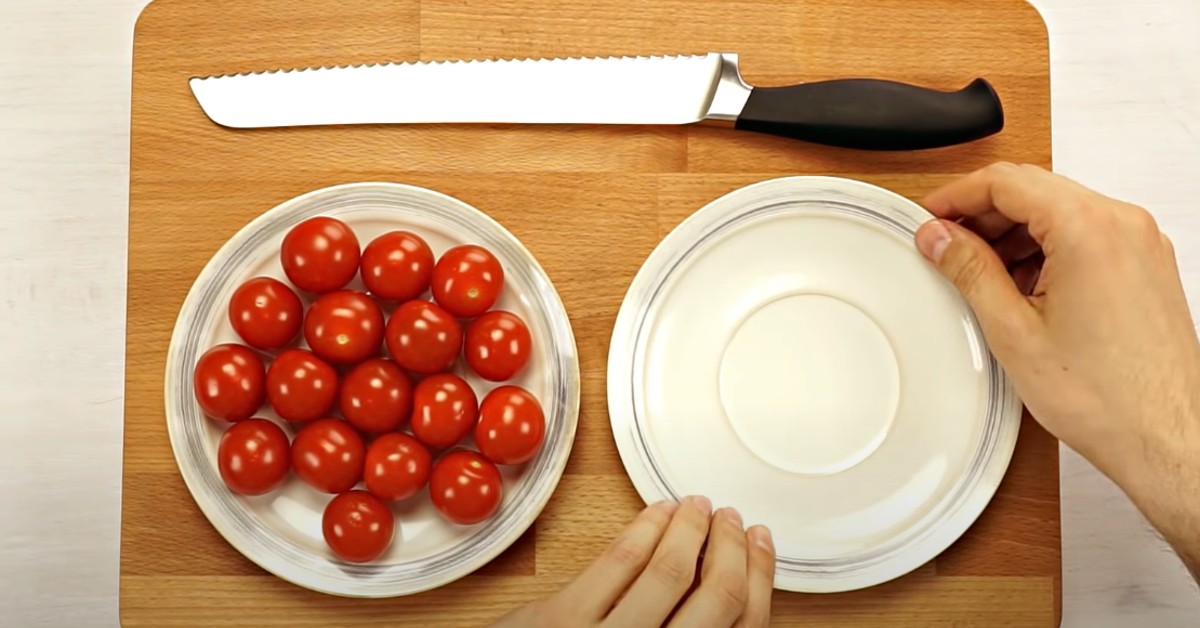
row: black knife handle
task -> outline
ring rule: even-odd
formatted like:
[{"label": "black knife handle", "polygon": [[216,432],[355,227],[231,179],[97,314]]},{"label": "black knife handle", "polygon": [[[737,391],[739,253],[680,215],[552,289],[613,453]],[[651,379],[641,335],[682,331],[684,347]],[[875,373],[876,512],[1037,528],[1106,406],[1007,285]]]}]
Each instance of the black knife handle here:
[{"label": "black knife handle", "polygon": [[929,149],[973,141],[999,132],[1004,127],[1004,115],[999,97],[987,81],[979,78],[958,92],[943,92],[896,82],[870,79],[844,79],[781,87],[753,88],[734,128],[846,148],[886,151]]}]

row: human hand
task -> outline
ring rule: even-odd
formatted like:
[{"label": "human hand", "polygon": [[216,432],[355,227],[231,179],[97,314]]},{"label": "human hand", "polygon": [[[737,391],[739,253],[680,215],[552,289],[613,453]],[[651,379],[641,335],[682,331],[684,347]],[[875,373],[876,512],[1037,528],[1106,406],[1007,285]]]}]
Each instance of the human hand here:
[{"label": "human hand", "polygon": [[1036,167],[996,164],[943,187],[924,199],[926,207],[941,219],[923,225],[917,234],[917,246],[962,293],[972,307],[993,352],[1009,374],[1020,396],[1036,420],[1116,481],[1170,540],[1194,569],[1200,562],[1200,543],[1193,532],[1200,527],[1200,509],[1195,505],[1200,486],[1200,351],[1171,244],[1145,209],[1103,196],[1065,178]]},{"label": "human hand", "polygon": [[[769,624],[775,555],[770,534],[763,525],[744,530],[740,515],[732,508],[723,508],[713,514],[710,500],[702,497],[688,497],[679,504],[664,501],[644,509],[596,561],[557,594],[512,612],[494,625],[498,628],[539,626],[554,627],[587,627],[608,626],[624,628],[685,626],[758,628]],[[695,578],[702,547],[704,552],[697,586]]]}]

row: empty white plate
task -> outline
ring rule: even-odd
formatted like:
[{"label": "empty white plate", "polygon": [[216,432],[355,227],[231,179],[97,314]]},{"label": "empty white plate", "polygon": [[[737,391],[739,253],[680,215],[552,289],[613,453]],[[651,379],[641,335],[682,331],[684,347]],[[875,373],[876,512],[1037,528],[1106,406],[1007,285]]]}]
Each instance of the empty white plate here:
[{"label": "empty white plate", "polygon": [[991,356],[969,306],[920,255],[913,243],[913,231],[931,215],[895,193],[857,181],[820,177],[793,177],[762,182],[733,192],[705,206],[667,236],[648,259],[630,287],[614,328],[608,367],[610,417],[618,449],[634,485],[647,503],[694,494],[708,495],[717,506],[736,506],[749,524],[764,523],[773,531],[778,554],[776,588],[795,591],[830,592],[858,589],[896,578],[935,558],[970,526],[994,494],[1012,456],[1022,408],[1003,372]]}]

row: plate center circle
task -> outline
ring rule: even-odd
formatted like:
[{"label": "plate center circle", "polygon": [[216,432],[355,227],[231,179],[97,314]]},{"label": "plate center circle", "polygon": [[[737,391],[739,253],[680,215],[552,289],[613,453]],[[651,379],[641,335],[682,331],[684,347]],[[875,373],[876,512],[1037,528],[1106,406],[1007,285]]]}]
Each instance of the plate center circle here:
[{"label": "plate center circle", "polygon": [[763,461],[790,472],[808,475],[830,475],[844,471],[866,460],[885,439],[895,417],[899,398],[899,368],[890,342],[874,321],[862,310],[836,297],[818,294],[796,294],[773,300],[752,311],[735,331],[724,350],[719,369],[720,396],[728,420],[742,443]]}]

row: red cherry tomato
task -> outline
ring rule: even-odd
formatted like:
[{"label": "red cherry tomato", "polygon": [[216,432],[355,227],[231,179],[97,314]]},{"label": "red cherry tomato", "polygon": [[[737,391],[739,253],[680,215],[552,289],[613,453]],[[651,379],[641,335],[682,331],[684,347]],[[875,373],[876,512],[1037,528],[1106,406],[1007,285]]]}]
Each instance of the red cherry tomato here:
[{"label": "red cherry tomato", "polygon": [[367,451],[364,478],[367,489],[374,495],[385,500],[403,500],[417,493],[428,481],[432,464],[432,458],[428,450],[416,440],[406,434],[392,433],[381,436],[372,443]]},{"label": "red cherry tomato", "polygon": [[359,364],[344,377],[340,387],[339,402],[343,417],[356,428],[368,434],[380,434],[397,430],[412,413],[413,387],[409,376],[393,362],[382,358],[377,358]]},{"label": "red cherry tomato", "polygon": [[496,512],[501,502],[503,489],[501,476],[496,466],[478,453],[464,449],[445,454],[435,465],[430,476],[430,496],[435,507],[443,517],[454,523],[465,525],[481,522]]},{"label": "red cherry tomato", "polygon": [[503,287],[504,273],[499,261],[486,249],[473,245],[462,245],[450,249],[443,254],[434,268],[431,286],[433,295],[438,304],[456,317],[469,318],[481,315],[494,305],[500,296]]},{"label": "red cherry tomato", "polygon": [[360,257],[359,243],[353,231],[344,223],[336,219],[327,217],[314,217],[300,223],[291,229],[284,239],[281,248],[281,263],[285,273],[291,282],[302,290],[319,293],[340,289],[350,282],[357,271]]},{"label": "red cherry tomato", "polygon": [[303,316],[303,306],[298,296],[284,283],[269,277],[256,277],[241,285],[231,299],[228,311],[229,319],[236,333],[248,344],[261,350],[278,349],[292,342],[299,333]]},{"label": "red cherry tomato", "polygon": [[531,339],[529,331],[524,322],[514,314],[506,311],[492,311],[484,314],[472,322],[467,328],[465,338],[465,359],[471,369],[485,379],[493,381],[502,381],[510,379],[519,373],[529,361],[531,349]]},{"label": "red cherry tomato", "polygon": [[357,490],[339,494],[331,500],[323,513],[322,524],[323,535],[328,546],[335,555],[348,562],[367,562],[375,559],[384,553],[392,541],[394,532],[394,517],[387,505],[366,491]]},{"label": "red cherry tomato", "polygon": [[313,422],[300,429],[293,440],[291,454],[293,470],[300,479],[319,490],[330,493],[339,493],[352,489],[362,478],[364,461],[366,449],[362,438],[347,422],[334,418],[325,418]]},{"label": "red cherry tomato", "polygon": [[432,303],[425,301],[409,301],[398,308],[388,322],[385,336],[387,347],[393,359],[404,368],[417,373],[428,374],[447,370],[454,362],[462,348],[462,330],[460,324],[449,313]]},{"label": "red cherry tomato", "polygon": [[478,415],[477,397],[468,383],[453,374],[440,374],[428,377],[417,384],[414,393],[414,406],[411,424],[413,435],[425,445],[435,448],[445,448],[453,446],[469,433],[474,426]]},{"label": "red cherry tomato", "polygon": [[197,400],[203,412],[211,417],[228,421],[240,421],[253,415],[262,404],[264,396],[264,382],[263,363],[259,355],[249,348],[235,344],[223,344],[212,348],[202,355],[198,361],[194,373],[194,387]]},{"label": "red cherry tomato", "polygon": [[372,298],[363,293],[347,290],[340,290],[322,295],[313,302],[308,311],[304,324],[304,335],[312,351],[319,357],[333,364],[353,364],[374,356],[382,344],[385,326],[383,313]]},{"label": "red cherry tomato", "polygon": [[390,301],[406,301],[418,297],[429,288],[434,264],[434,256],[428,244],[418,235],[405,231],[392,231],[379,236],[367,245],[362,254],[360,265],[362,278],[368,290],[378,298]]},{"label": "red cherry tomato", "polygon": [[259,495],[267,493],[280,486],[288,473],[290,462],[290,449],[287,436],[277,425],[266,419],[252,418],[234,424],[221,436],[218,453],[218,464],[220,475],[230,489],[243,495]]},{"label": "red cherry tomato", "polygon": [[488,393],[480,405],[479,421],[475,429],[476,442],[480,452],[490,460],[498,464],[512,465],[526,462],[536,454],[544,439],[545,421],[543,410],[534,396],[522,388],[514,386],[502,386]]},{"label": "red cherry tomato", "polygon": [[295,422],[310,421],[327,414],[333,406],[337,391],[337,374],[334,368],[307,350],[291,349],[280,354],[271,364],[266,373],[266,394],[271,406],[281,418]]}]

